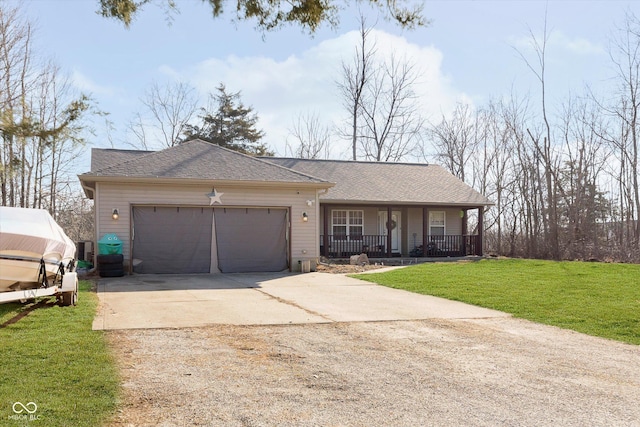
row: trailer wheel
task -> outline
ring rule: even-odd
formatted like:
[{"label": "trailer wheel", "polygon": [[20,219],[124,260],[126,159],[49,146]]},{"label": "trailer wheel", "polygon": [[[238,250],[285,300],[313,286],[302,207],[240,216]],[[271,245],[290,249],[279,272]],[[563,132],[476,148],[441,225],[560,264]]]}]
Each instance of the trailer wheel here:
[{"label": "trailer wheel", "polygon": [[78,282],[76,278],[74,289],[71,291],[63,292],[61,296],[61,301],[60,301],[62,306],[73,306],[77,305],[78,297]]},{"label": "trailer wheel", "polygon": [[78,294],[76,290],[71,292],[66,292],[62,294],[62,305],[65,306],[75,306],[77,303],[78,298]]}]

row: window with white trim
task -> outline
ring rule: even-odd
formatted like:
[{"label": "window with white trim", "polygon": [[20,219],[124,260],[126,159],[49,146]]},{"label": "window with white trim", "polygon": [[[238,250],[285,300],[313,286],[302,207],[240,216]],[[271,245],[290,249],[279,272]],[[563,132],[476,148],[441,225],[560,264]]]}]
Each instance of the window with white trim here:
[{"label": "window with white trim", "polygon": [[429,234],[432,236],[444,236],[446,227],[446,219],[445,221],[446,216],[444,211],[429,211]]},{"label": "window with white trim", "polygon": [[332,233],[335,240],[362,240],[364,221],[364,211],[360,210],[332,210]]}]

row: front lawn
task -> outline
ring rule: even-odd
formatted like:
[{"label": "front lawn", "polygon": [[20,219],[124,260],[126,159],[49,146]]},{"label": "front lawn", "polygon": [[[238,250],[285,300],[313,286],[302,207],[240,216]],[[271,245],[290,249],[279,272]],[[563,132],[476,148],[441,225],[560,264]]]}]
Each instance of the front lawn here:
[{"label": "front lawn", "polygon": [[510,259],[489,259],[476,262],[438,263],[427,263],[383,273],[354,275],[359,279],[413,292],[432,295],[507,312],[521,318],[569,329],[588,334],[640,345],[640,265]]},{"label": "front lawn", "polygon": [[[37,307],[14,303],[0,305],[0,420],[0,426],[98,426],[104,423],[115,410],[119,388],[117,370],[110,354],[102,331],[92,331],[91,328],[97,305],[97,296],[90,291],[91,283],[81,281],[78,306],[74,307],[62,307],[52,303],[54,298],[47,299]],[[26,310],[27,315],[11,324],[10,320]]]}]

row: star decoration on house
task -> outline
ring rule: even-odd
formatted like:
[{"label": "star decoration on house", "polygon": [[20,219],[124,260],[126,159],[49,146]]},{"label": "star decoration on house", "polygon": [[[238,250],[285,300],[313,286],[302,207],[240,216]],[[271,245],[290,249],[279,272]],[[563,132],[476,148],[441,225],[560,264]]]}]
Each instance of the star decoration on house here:
[{"label": "star decoration on house", "polygon": [[216,192],[215,188],[213,188],[211,193],[206,194],[208,195],[206,196],[210,198],[210,206],[217,202],[217,203],[222,204],[221,200],[221,196],[225,193],[220,192]]}]

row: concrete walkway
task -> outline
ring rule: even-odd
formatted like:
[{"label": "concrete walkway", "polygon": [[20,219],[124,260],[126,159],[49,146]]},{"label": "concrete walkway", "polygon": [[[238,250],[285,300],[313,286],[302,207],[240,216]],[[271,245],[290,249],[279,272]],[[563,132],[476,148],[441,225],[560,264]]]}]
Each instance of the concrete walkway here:
[{"label": "concrete walkway", "polygon": [[499,317],[509,317],[505,313],[429,296],[420,295],[376,285],[341,275],[315,272],[306,274],[275,273],[196,275],[136,275],[119,278],[101,279],[98,286],[99,307],[92,329],[114,330],[121,329],[198,327],[215,324],[254,325],[298,324],[361,321],[418,320],[434,318],[463,319]]}]

